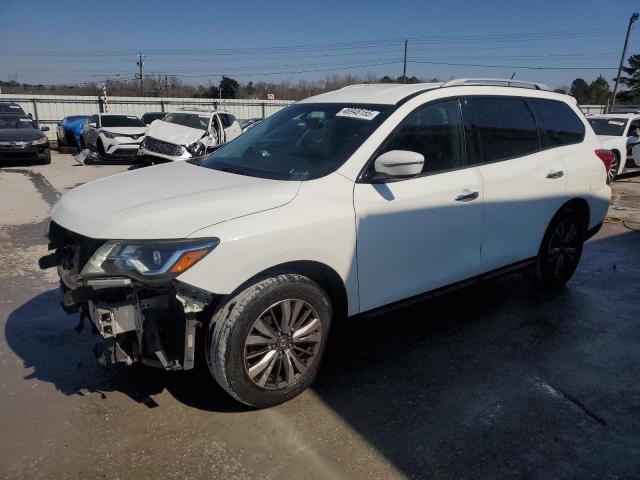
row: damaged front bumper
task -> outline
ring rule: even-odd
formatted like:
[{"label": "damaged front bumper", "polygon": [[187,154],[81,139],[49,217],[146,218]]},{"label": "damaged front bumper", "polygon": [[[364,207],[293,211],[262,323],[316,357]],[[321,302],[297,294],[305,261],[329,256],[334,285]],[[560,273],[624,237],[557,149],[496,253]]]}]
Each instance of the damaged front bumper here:
[{"label": "damaged front bumper", "polygon": [[187,370],[194,367],[197,331],[206,321],[204,317],[215,296],[210,293],[175,279],[164,281],[148,281],[124,277],[94,277],[81,275],[82,268],[103,242],[79,236],[52,223],[53,232],[49,233],[51,254],[40,258],[40,268],[57,268],[60,278],[63,295],[61,305],[67,313],[80,315],[77,331],[82,330],[88,319],[94,331],[102,340],[94,349],[98,362],[105,368],[121,362],[128,365],[138,362],[168,370]]}]

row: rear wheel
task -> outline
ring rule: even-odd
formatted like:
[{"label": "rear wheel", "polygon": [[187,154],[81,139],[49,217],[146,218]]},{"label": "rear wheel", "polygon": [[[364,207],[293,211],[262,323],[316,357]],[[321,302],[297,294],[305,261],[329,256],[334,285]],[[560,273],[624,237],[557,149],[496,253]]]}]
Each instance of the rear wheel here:
[{"label": "rear wheel", "polygon": [[620,156],[618,152],[614,151],[613,153],[614,157],[609,168],[607,172],[607,184],[615,181],[617,177],[620,164]]},{"label": "rear wheel", "polygon": [[331,305],[326,293],[314,282],[304,276],[292,274],[282,274],[256,283],[231,298],[215,313],[208,333],[207,360],[211,372],[216,380],[228,393],[241,402],[254,407],[268,407],[288,401],[303,392],[314,381],[328,337],[331,315]]},{"label": "rear wheel", "polygon": [[547,288],[556,288],[565,284],[573,276],[581,257],[583,247],[585,226],[577,212],[570,208],[564,208],[553,218],[545,234],[539,252],[533,274],[533,281],[540,286]]}]

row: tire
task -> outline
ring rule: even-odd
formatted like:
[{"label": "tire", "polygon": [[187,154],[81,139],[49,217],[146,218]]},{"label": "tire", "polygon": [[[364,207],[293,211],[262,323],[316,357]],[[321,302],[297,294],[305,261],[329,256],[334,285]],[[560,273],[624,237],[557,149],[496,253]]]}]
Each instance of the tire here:
[{"label": "tire", "polygon": [[[310,386],[315,379],[328,338],[332,312],[331,304],[327,295],[316,283],[304,276],[293,274],[282,274],[257,282],[222,302],[214,314],[207,333],[207,363],[214,378],[229,394],[239,401],[252,407],[263,408],[283,403],[297,396]],[[293,328],[279,328],[287,308],[293,321]]]},{"label": "tire", "polygon": [[552,219],[543,238],[531,278],[537,286],[547,289],[559,288],[565,284],[573,275],[577,267],[582,254],[586,225],[584,225],[578,212],[570,208],[563,208]]},{"label": "tire", "polygon": [[611,164],[607,172],[607,176],[606,183],[609,184],[615,181],[618,175],[618,171],[621,163],[620,156],[618,152],[614,150],[614,159]]},{"label": "tire", "polygon": [[44,165],[51,164],[51,154],[49,150],[47,158],[41,162]]},{"label": "tire", "polygon": [[98,154],[100,158],[105,158],[108,156],[107,155],[102,142],[99,138],[96,143],[97,151]]}]

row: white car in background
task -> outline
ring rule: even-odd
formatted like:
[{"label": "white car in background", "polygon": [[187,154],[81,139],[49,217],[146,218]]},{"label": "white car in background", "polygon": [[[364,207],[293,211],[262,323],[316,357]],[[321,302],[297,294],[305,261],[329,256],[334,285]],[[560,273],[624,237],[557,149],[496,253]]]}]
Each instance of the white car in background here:
[{"label": "white car in background", "polygon": [[625,168],[633,168],[640,167],[640,147],[637,147],[634,155],[634,146],[640,144],[640,115],[631,113],[611,113],[613,114],[590,115],[587,117],[603,148],[610,150],[614,153],[615,158],[607,172],[607,180],[609,183],[615,180],[617,176],[623,172]]},{"label": "white car in background", "polygon": [[184,160],[205,155],[216,149],[219,145],[230,141],[242,134],[242,129],[236,118],[228,112],[220,110],[202,110],[184,109],[169,113],[161,120],[155,120],[150,124],[147,136],[141,145],[138,156],[142,163],[163,163],[169,161]]},{"label": "white car in background", "polygon": [[81,149],[87,148],[96,152],[103,158],[129,156],[135,155],[146,133],[147,127],[137,116],[117,114],[98,114],[90,116],[81,133]]}]

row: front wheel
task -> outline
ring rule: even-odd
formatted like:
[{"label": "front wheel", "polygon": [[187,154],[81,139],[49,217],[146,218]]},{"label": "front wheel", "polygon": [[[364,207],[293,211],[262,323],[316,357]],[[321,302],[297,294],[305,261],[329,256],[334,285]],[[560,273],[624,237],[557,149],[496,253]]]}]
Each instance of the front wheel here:
[{"label": "front wheel", "polygon": [[585,228],[577,212],[570,208],[563,208],[553,218],[544,236],[534,268],[533,279],[537,285],[547,288],[556,288],[565,284],[573,275],[577,267],[582,254]]},{"label": "front wheel", "polygon": [[303,392],[315,379],[328,338],[332,311],[330,301],[326,294],[316,283],[304,276],[293,274],[282,274],[258,282],[230,298],[217,309],[208,332],[207,359],[210,371],[218,383],[231,395],[242,403],[255,407],[267,407],[286,402]]}]

